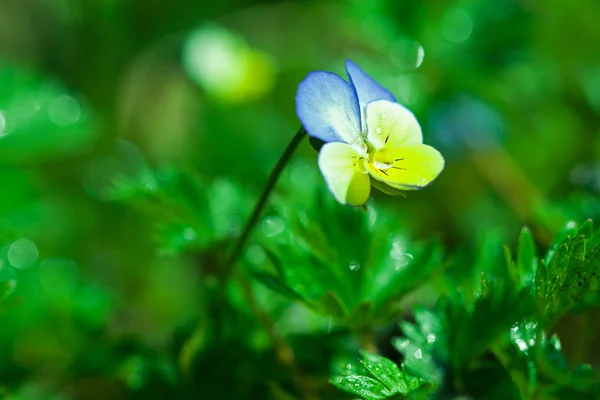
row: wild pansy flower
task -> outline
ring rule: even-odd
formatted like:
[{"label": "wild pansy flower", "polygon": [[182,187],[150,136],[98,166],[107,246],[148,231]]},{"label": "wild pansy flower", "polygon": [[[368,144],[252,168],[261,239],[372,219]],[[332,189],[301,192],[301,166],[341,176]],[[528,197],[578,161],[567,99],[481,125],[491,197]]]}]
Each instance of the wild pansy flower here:
[{"label": "wild pansy flower", "polygon": [[331,192],[340,203],[355,206],[363,205],[369,198],[371,185],[385,193],[395,195],[405,190],[418,190],[432,182],[444,168],[444,159],[438,151],[431,147],[423,144],[421,127],[412,112],[397,102],[392,94],[378,84],[354,63],[347,60],[346,69],[350,84],[334,73],[319,71],[312,72],[300,83],[296,97],[297,114],[308,134],[325,142],[320,151],[318,161],[319,167]]}]

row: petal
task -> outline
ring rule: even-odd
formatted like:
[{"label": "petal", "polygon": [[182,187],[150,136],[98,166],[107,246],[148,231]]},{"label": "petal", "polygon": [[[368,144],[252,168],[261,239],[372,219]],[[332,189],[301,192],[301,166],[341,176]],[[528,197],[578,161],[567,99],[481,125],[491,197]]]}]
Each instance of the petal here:
[{"label": "petal", "polygon": [[399,104],[385,100],[378,100],[368,104],[366,112],[367,130],[367,140],[377,149],[384,147],[392,148],[399,147],[409,144],[421,144],[423,140],[421,128],[413,113],[405,107]]},{"label": "petal", "polygon": [[357,97],[350,85],[338,76],[332,73],[321,71],[311,72],[299,85],[296,97],[296,112],[308,134],[326,142],[342,142],[352,143],[357,140],[361,131],[359,110]]},{"label": "petal", "polygon": [[440,174],[444,167],[444,159],[440,153],[432,147],[421,144],[413,144],[395,148],[384,148],[376,151],[366,165],[369,172],[373,178],[385,183],[394,188],[405,190],[418,190],[428,185]]},{"label": "petal", "polygon": [[393,102],[395,102],[394,96],[386,89],[381,86],[377,83],[359,67],[351,61],[347,59],[346,64],[346,70],[350,81],[354,87],[358,97],[361,112],[363,115],[367,106],[371,101],[383,99]]},{"label": "petal", "polygon": [[407,197],[403,194],[405,193],[399,189],[394,188],[383,182],[376,179],[371,179],[371,185],[383,193],[388,195],[395,196],[402,196]]},{"label": "petal", "polygon": [[369,174],[362,168],[364,160],[351,146],[343,143],[327,143],[322,148],[319,154],[318,164],[328,186],[330,190],[338,202],[354,206],[359,206],[364,204],[368,200],[370,192],[370,181]]}]

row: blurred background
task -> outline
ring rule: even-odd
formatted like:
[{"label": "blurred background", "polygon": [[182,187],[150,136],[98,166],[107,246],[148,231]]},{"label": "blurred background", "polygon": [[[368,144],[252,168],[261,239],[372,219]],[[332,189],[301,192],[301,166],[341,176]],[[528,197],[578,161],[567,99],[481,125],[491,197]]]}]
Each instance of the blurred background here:
[{"label": "blurred background", "polygon": [[[568,221],[600,217],[600,24],[600,2],[551,2],[531,0],[451,1],[338,0],[334,1],[233,0],[205,2],[186,0],[1,0],[0,11],[0,399],[266,398],[291,399],[302,396],[297,380],[307,379],[320,398],[346,398],[326,383],[337,366],[355,357],[358,347],[374,343],[384,352],[399,318],[410,318],[412,304],[430,305],[449,288],[473,285],[483,268],[491,274],[503,260],[502,245],[515,246],[521,226],[530,225],[542,250]],[[227,269],[224,262],[280,154],[300,126],[294,112],[296,85],[312,70],[328,70],[345,77],[344,61],[351,58],[415,113],[423,127],[425,142],[439,149],[446,158],[446,169],[432,186],[401,199],[375,192],[366,211],[341,208],[329,196],[316,164],[317,153],[305,140],[286,170],[238,265]],[[362,300],[374,301],[375,316],[366,323],[346,324],[332,317],[331,307],[314,311],[311,304],[337,286],[343,303],[358,310]],[[368,267],[382,253],[403,265],[420,259],[418,283]],[[568,353],[573,361],[600,362],[589,347],[595,338],[585,337],[586,345]],[[343,278],[316,276],[327,269],[310,257],[345,265]],[[286,371],[289,345],[304,376]],[[276,270],[287,279],[284,286],[270,273]]]}]

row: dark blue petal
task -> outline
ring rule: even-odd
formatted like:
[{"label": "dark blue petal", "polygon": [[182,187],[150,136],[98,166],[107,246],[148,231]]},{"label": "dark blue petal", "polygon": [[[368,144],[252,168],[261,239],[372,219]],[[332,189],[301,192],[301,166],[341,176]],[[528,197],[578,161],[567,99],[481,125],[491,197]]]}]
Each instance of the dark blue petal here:
[{"label": "dark blue petal", "polygon": [[296,112],[308,134],[326,142],[339,142],[354,143],[358,138],[361,131],[359,106],[357,97],[352,87],[340,77],[332,73],[321,71],[317,71],[309,74],[299,85],[296,97]]},{"label": "dark blue petal", "polygon": [[359,101],[361,113],[363,116],[364,114],[368,103],[375,100],[386,100],[394,102],[396,101],[395,97],[386,89],[381,86],[377,83],[359,67],[351,61],[347,59],[346,64],[346,70],[349,78],[356,91]]}]

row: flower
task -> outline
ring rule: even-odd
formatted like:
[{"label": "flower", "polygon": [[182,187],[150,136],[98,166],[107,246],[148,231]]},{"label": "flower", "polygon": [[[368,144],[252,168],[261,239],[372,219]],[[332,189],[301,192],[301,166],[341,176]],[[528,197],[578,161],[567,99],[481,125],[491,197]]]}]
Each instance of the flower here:
[{"label": "flower", "polygon": [[347,60],[346,69],[350,84],[334,73],[319,71],[311,72],[299,85],[296,97],[296,108],[297,114],[308,134],[325,142],[319,153],[318,161],[319,167],[331,192],[340,203],[355,206],[363,205],[369,198],[371,185],[387,194],[398,195],[407,190],[417,190],[429,185],[444,169],[444,157],[432,147],[423,144],[421,127],[412,112],[397,102],[392,94],[378,84],[354,63]]}]

